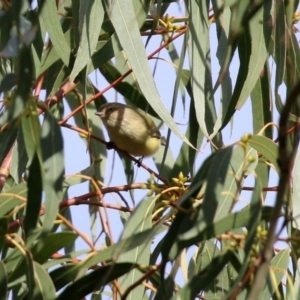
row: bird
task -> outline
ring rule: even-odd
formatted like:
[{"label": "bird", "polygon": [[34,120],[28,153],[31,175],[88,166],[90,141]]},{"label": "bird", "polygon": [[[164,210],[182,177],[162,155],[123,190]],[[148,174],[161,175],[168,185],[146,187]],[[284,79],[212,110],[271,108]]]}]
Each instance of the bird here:
[{"label": "bird", "polygon": [[151,117],[141,110],[132,106],[115,102],[113,103],[109,103],[103,104],[95,114],[100,117],[108,133],[110,140],[108,144],[108,149],[110,149],[114,146],[121,150],[125,151],[134,156],[147,157],[154,155],[159,149],[161,144],[164,144],[159,130],[154,123]]}]

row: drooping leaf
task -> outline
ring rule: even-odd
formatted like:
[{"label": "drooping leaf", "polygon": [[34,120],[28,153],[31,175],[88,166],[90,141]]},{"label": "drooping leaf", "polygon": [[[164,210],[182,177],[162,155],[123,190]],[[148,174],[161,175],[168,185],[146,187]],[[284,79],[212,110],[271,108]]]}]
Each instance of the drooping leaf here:
[{"label": "drooping leaf", "polygon": [[[45,27],[49,35],[55,49],[59,56],[66,66],[70,65],[69,64],[71,50],[63,34],[55,2],[51,1],[45,1],[42,9],[41,10],[40,19]],[[48,17],[52,15],[52,18]]]},{"label": "drooping leaf", "polygon": [[36,154],[41,163],[42,161],[40,143],[40,138],[41,128],[37,113],[37,107],[36,103],[34,99],[30,99],[27,101],[26,108],[26,115],[22,117],[22,130],[24,141],[25,146],[27,153],[28,158],[31,163],[32,159]]},{"label": "drooping leaf", "polygon": [[237,48],[239,56],[240,64],[236,82],[228,108],[227,112],[224,114],[223,121],[222,125],[220,129],[221,130],[228,124],[235,112],[237,103],[248,74],[248,71],[251,53],[251,47],[249,47],[251,40],[248,25],[239,37],[237,41]]},{"label": "drooping leaf", "polygon": [[268,47],[271,34],[271,27],[268,22],[271,22],[270,10],[271,10],[271,1],[266,1],[263,7],[259,9],[249,22],[249,30],[251,37],[251,53],[249,61],[249,68],[247,71],[247,75],[237,103],[236,108],[238,111],[243,106],[249,96],[255,85],[259,77],[264,65],[267,58],[268,51]]},{"label": "drooping leaf", "polygon": [[278,294],[278,287],[282,280],[282,279],[286,274],[286,270],[288,266],[289,262],[289,249],[287,248],[282,250],[277,254],[277,255],[272,258],[268,276],[267,283],[264,289],[261,294],[262,299],[266,299],[272,297],[273,294],[277,292]]},{"label": "drooping leaf", "polygon": [[40,162],[37,154],[35,154],[32,160],[31,165],[29,169],[29,173],[27,185],[28,189],[28,197],[26,209],[26,215],[24,223],[24,229],[25,237],[28,237],[30,234],[36,227],[38,221],[41,203],[42,201],[42,193],[43,187],[42,178],[42,174]]},{"label": "drooping leaf", "polygon": [[79,24],[80,26],[79,31],[81,35],[80,39],[80,43],[73,68],[70,77],[70,81],[73,82],[75,78],[82,69],[86,66],[88,62],[91,58],[96,48],[101,27],[104,15],[103,5],[101,1],[93,0],[89,0],[80,2],[79,17]]},{"label": "drooping leaf", "polygon": [[6,267],[3,261],[0,261],[0,288],[1,292],[0,296],[0,300],[5,300],[7,299],[6,295],[7,295],[8,288],[7,290],[8,280],[8,275],[6,269]]},{"label": "drooping leaf", "polygon": [[25,183],[21,183],[18,185],[14,186],[6,191],[5,193],[1,193],[0,196],[0,216],[3,216],[11,210],[19,205],[24,204],[25,204],[27,196],[27,184]]},{"label": "drooping leaf", "polygon": [[47,299],[52,300],[56,299],[56,291],[52,281],[47,271],[39,264],[35,262],[34,261],[33,268],[34,266],[35,280],[35,288],[33,292],[33,298],[31,299]]},{"label": "drooping leaf", "polygon": [[[207,59],[209,54],[208,37],[208,1],[203,1],[199,2],[191,1],[189,8],[188,6],[189,12],[190,24],[189,29],[191,37],[190,42],[190,59],[192,63],[191,74],[191,84],[194,98],[196,114],[199,125],[205,136],[209,138],[209,134],[205,120],[206,111],[206,107],[205,102],[207,101],[206,84],[207,84],[205,75],[207,70]],[[199,41],[201,36],[201,42]]]},{"label": "drooping leaf", "polygon": [[225,267],[235,254],[229,250],[224,253],[214,258],[208,267],[203,269],[197,274],[190,279],[188,283],[175,294],[171,299],[174,300],[179,298],[184,299],[194,299],[198,293],[210,284],[212,280],[214,280]]},{"label": "drooping leaf", "polygon": [[118,278],[128,272],[138,265],[131,263],[116,263],[100,267],[96,270],[91,272],[77,280],[72,284],[67,287],[57,298],[57,300],[68,299],[80,300],[80,299],[93,291],[96,287],[103,286],[108,283],[117,278]]},{"label": "drooping leaf", "polygon": [[293,189],[292,193],[293,195],[292,205],[293,209],[292,208],[293,214],[293,227],[298,229],[299,231],[300,229],[300,204],[298,200],[300,196],[300,188],[298,184],[297,183],[299,182],[300,178],[300,152],[298,151],[295,158],[294,170],[293,183]]},{"label": "drooping leaf", "polygon": [[[188,247],[198,242],[204,241],[232,229],[247,226],[252,218],[252,211],[251,207],[235,213],[231,214],[211,224],[206,226],[204,229],[200,230],[196,227],[178,236],[175,242],[172,250],[169,254],[170,259],[174,260],[178,255],[182,248]],[[262,215],[262,219],[269,220],[272,211],[270,207],[264,207]]]},{"label": "drooping leaf", "polygon": [[274,85],[275,104],[278,112],[281,112],[283,105],[282,101],[279,94],[279,88],[283,81],[286,65],[286,61],[287,41],[286,22],[284,14],[282,12],[284,9],[284,4],[280,1],[276,1],[274,4],[275,15],[274,16],[275,20],[274,25],[274,52],[273,56],[276,64],[275,87]]},{"label": "drooping leaf", "polygon": [[259,133],[266,124],[270,124],[264,131],[262,134],[271,139],[273,138],[271,122],[272,122],[271,92],[270,81],[270,76],[268,68],[266,64],[265,64],[264,68],[253,89],[251,93],[252,112],[253,118],[253,131],[255,134]]},{"label": "drooping leaf", "polygon": [[192,220],[186,215],[185,211],[191,209],[192,205],[192,199],[196,197],[206,178],[211,163],[214,155],[213,155],[205,161],[200,169],[195,176],[193,182],[186,193],[182,196],[178,204],[182,207],[184,211],[183,211],[179,210],[176,214],[175,218],[172,223],[168,232],[164,238],[161,245],[162,264],[161,271],[161,277],[163,281],[166,264],[170,258],[170,252],[179,233],[193,226],[193,217]]},{"label": "drooping leaf", "polygon": [[28,162],[28,157],[27,152],[25,148],[24,141],[23,133],[22,130],[18,130],[17,139],[16,138],[16,143],[13,147],[12,156],[12,162],[11,166],[10,171],[11,176],[13,177],[16,184],[19,184],[22,180],[22,175],[24,174],[26,166]]},{"label": "drooping leaf", "polygon": [[8,74],[2,79],[2,80],[0,84],[0,92],[6,92],[10,90],[15,86],[17,82],[17,78],[16,74],[12,73]]},{"label": "drooping leaf", "polygon": [[53,221],[56,219],[56,215],[58,211],[60,201],[62,201],[63,197],[62,185],[64,172],[64,159],[63,140],[60,127],[59,126],[56,119],[52,116],[50,112],[46,111],[44,117],[44,121],[42,126],[41,139],[41,145],[43,156],[43,160],[45,172],[44,174],[45,178],[44,182],[45,198],[45,204],[44,233],[48,233],[51,229],[53,225]]},{"label": "drooping leaf", "polygon": [[[131,216],[126,223],[124,229],[122,236],[123,239],[131,236],[136,233],[141,232],[152,227],[152,211],[155,203],[153,198],[151,197],[147,199],[144,199]],[[144,243],[130,251],[123,254],[118,257],[117,262],[123,262],[132,261],[133,256],[135,262],[141,265],[146,265],[149,263],[150,253],[151,240],[147,241],[149,242]],[[136,269],[134,269],[128,273],[120,278],[119,282],[121,289],[125,291],[129,287],[143,275]],[[138,286],[126,297],[129,299],[142,299],[145,292],[144,286]]]},{"label": "drooping leaf", "polygon": [[[170,129],[182,140],[192,146],[186,138],[180,131],[159,97],[157,90],[154,84],[150,68],[145,54],[145,50],[141,40],[137,22],[136,21],[134,11],[131,0],[116,0],[113,4],[109,12],[111,20],[118,36],[118,38],[128,58],[128,60],[136,77],[138,83],[142,92],[148,101],[148,102]],[[130,22],[126,21],[130,19]]]},{"label": "drooping leaf", "polygon": [[249,145],[255,149],[258,153],[263,155],[274,167],[277,173],[279,169],[277,161],[278,151],[278,147],[273,141],[266,137],[258,135],[254,135],[249,138]]}]

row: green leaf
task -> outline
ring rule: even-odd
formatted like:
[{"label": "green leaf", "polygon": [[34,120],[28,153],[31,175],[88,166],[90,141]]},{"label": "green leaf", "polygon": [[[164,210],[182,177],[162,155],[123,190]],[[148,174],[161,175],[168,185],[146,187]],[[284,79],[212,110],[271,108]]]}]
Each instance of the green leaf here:
[{"label": "green leaf", "polygon": [[299,292],[299,289],[297,289],[296,284],[294,286],[293,276],[288,268],[287,275],[287,284],[286,299],[290,300],[294,300],[298,299],[296,290],[297,291]]},{"label": "green leaf", "polygon": [[294,167],[294,174],[292,178],[293,183],[293,187],[292,194],[293,195],[292,200],[293,223],[293,227],[298,229],[299,231],[300,229],[300,202],[296,200],[300,198],[300,187],[298,183],[300,179],[300,151],[298,151],[295,158]]},{"label": "green leaf", "polygon": [[147,0],[142,0],[144,1],[134,1],[132,2],[135,13],[136,18],[138,25],[139,28],[142,28],[141,27],[144,23],[148,13],[149,12],[150,4],[152,4],[151,1]]},{"label": "green leaf", "polygon": [[3,78],[0,84],[0,93],[9,91],[10,90],[17,84],[17,75],[13,73],[9,73],[11,74],[6,74]]},{"label": "green leaf", "polygon": [[75,62],[70,77],[70,81],[73,82],[75,78],[79,73],[87,64],[91,58],[96,48],[101,27],[103,21],[104,13],[103,7],[101,1],[93,0],[80,1],[79,18],[79,23],[80,27],[79,30],[81,34],[80,39],[80,45],[78,49]]},{"label": "green leaf", "polygon": [[55,49],[59,56],[66,66],[68,66],[71,53],[70,46],[67,42],[64,36],[58,15],[55,1],[45,1],[40,14],[40,19],[47,31],[50,37],[52,43]]},{"label": "green leaf", "polygon": [[[153,116],[157,117],[157,113],[150,107],[146,99],[142,93],[134,86],[136,85],[123,81],[119,83],[114,87],[116,91],[122,95],[127,99],[129,103],[127,104],[132,104],[137,107],[145,111]],[[118,70],[111,62],[107,62],[100,67],[99,70],[104,77],[109,83],[113,83],[116,80],[122,75]]]},{"label": "green leaf", "polygon": [[[191,99],[190,109],[189,114],[189,121],[186,135],[189,141],[193,144],[195,148],[199,149],[204,135],[200,128],[198,123],[196,114],[195,103],[193,100],[193,96],[191,84],[190,79],[190,70],[183,69],[180,75],[183,83]],[[171,171],[171,175],[167,177],[177,177],[180,171],[185,175],[190,172],[192,177],[194,177],[194,168],[195,160],[197,157],[197,152],[192,149],[191,147],[187,147],[187,144],[183,144],[180,150],[179,155],[176,160],[175,164]]]},{"label": "green leaf", "polygon": [[[73,242],[77,238],[76,234],[69,232],[51,233],[47,235],[43,240],[39,238],[42,233],[42,228],[37,229],[28,238],[26,242],[28,249],[26,249],[30,256],[32,260],[34,260],[39,263],[43,263],[47,262],[52,255],[65,246]],[[16,247],[14,250],[10,252],[5,259],[5,261],[10,278],[10,282],[18,278],[23,275],[26,268],[27,261],[25,259],[23,254]],[[56,262],[52,265],[56,266],[60,264],[60,261],[53,261]],[[69,261],[70,258],[68,258],[64,261]],[[40,242],[36,242],[38,238]],[[80,255],[81,253],[77,253]]]},{"label": "green leaf", "polygon": [[207,267],[203,269],[197,274],[193,276],[185,286],[181,289],[171,298],[172,300],[179,299],[195,299],[198,293],[202,290],[206,288],[219,274],[225,268],[229,261],[233,258],[234,254],[232,251],[229,250],[224,253],[212,259],[212,262]]},{"label": "green leaf", "polygon": [[[47,86],[47,90],[49,90],[51,96],[55,94],[60,88],[64,83],[66,79],[69,75],[71,71],[70,70],[70,69],[62,65],[61,61],[58,61],[57,63],[47,70],[47,79],[48,81],[46,82]],[[53,107],[50,109],[53,110]]]},{"label": "green leaf", "polygon": [[[202,165],[202,166],[195,176],[194,179],[186,193],[185,192],[177,204],[184,210],[179,210],[176,214],[175,218],[172,223],[166,235],[162,241],[161,250],[162,260],[161,275],[162,281],[164,276],[165,267],[170,258],[169,254],[175,242],[178,235],[182,232],[186,231],[192,227],[195,223],[190,218],[184,211],[191,209],[193,204],[191,200],[196,197],[206,178],[211,163],[214,156],[214,154],[206,159]],[[163,281],[161,285],[163,286]]]},{"label": "green leaf", "polygon": [[249,47],[250,43],[251,43],[251,39],[248,26],[247,26],[239,37],[237,41],[237,45],[240,64],[236,82],[232,96],[227,110],[224,114],[223,123],[220,129],[221,130],[227,125],[236,111],[236,106],[246,79],[248,75],[249,64],[251,53],[251,47]]},{"label": "green leaf", "polygon": [[238,111],[243,106],[249,96],[255,85],[259,77],[267,58],[268,50],[268,46],[271,34],[271,28],[268,23],[271,21],[270,15],[271,3],[270,1],[266,1],[264,7],[260,9],[252,18],[249,23],[249,29],[251,37],[251,53],[249,61],[249,68],[247,71],[247,75],[237,103],[236,108]]},{"label": "green leaf", "polygon": [[217,220],[225,216],[232,211],[236,202],[237,202],[241,184],[242,184],[244,175],[255,169],[257,162],[257,154],[254,149],[239,144],[235,149],[227,148],[219,150],[214,157],[208,173],[206,190],[203,202],[203,210],[204,218],[208,223],[213,220]]},{"label": "green leaf", "polygon": [[31,251],[35,261],[41,264],[47,261],[51,256],[52,255],[60,250],[64,247],[72,243],[77,239],[78,235],[72,232],[59,232],[55,233],[49,233],[44,240],[40,243],[38,243],[34,244]]},{"label": "green leaf", "polygon": [[[149,199],[144,199],[136,209],[129,219],[126,223],[123,231],[121,239],[124,239],[130,237],[135,233],[142,232],[152,227],[152,213],[155,202],[153,197],[147,198]],[[141,265],[148,265],[150,257],[150,252],[151,240],[150,240],[133,249],[123,254],[118,257],[117,262],[125,262],[132,261],[132,259],[137,263]],[[126,291],[127,288],[137,281],[142,275],[140,271],[135,268],[128,273],[124,276],[119,279],[119,282],[121,290]],[[145,289],[141,284],[128,294],[126,299],[142,299],[145,292]]]},{"label": "green leaf", "polygon": [[0,216],[4,216],[5,215],[11,210],[15,208],[19,205],[23,204],[26,202],[27,194],[27,184],[25,183],[21,183],[21,184],[14,186],[6,191],[5,193],[1,193],[0,196]]},{"label": "green leaf", "polygon": [[29,299],[34,299],[34,297],[33,296],[36,285],[35,280],[34,263],[33,257],[32,257],[30,252],[28,249],[24,249],[24,255],[22,252],[22,255],[25,259],[25,269],[23,269],[23,273],[24,271],[26,275],[26,281],[28,288],[28,295],[27,295]]},{"label": "green leaf", "polygon": [[26,115],[22,117],[22,129],[24,140],[24,142],[28,157],[30,162],[31,162],[34,156],[37,155],[41,163],[42,161],[40,145],[40,136],[41,128],[37,112],[37,107],[36,103],[34,99],[29,99],[26,104],[27,111]]},{"label": "green leaf", "polygon": [[[181,198],[191,197],[193,200],[199,192],[204,180],[207,181],[206,192],[202,204],[196,208],[197,214],[192,219],[185,213],[178,212],[169,232],[165,239],[167,241],[163,249],[163,253],[175,260],[180,250],[192,244],[193,235],[197,236],[204,228],[209,227],[216,221],[221,219],[230,213],[235,203],[237,196],[240,190],[240,184],[246,171],[256,166],[257,160],[253,161],[253,167],[248,157],[253,156],[257,156],[253,149],[241,146],[239,146],[233,151],[232,147],[222,149],[213,154],[203,165],[199,172],[203,176],[200,180],[198,173],[192,182],[198,185],[195,196],[190,194],[194,185],[192,184],[187,193]],[[177,242],[180,236],[186,236],[192,239],[185,245]],[[183,224],[177,229],[172,227],[179,222]],[[212,232],[216,230],[212,228]]]},{"label": "green leaf", "polygon": [[[270,76],[267,64],[265,64],[264,68],[253,89],[251,93],[252,112],[253,122],[253,131],[256,135],[262,130],[265,125],[271,123],[272,121],[271,98]],[[272,139],[273,135],[273,130],[270,124],[261,134],[271,139]]]},{"label": "green leaf", "polygon": [[[173,260],[177,257],[181,250],[182,249],[190,246],[196,243],[207,240],[232,229],[237,228],[248,226],[251,220],[253,220],[253,207],[248,207],[236,213],[229,214],[224,218],[209,224],[203,228],[200,227],[199,224],[195,224],[195,227],[188,231],[182,234],[178,235],[173,248],[169,255],[170,259]],[[273,208],[268,207],[264,207],[262,211],[262,215],[261,219],[265,220],[269,220]],[[257,207],[254,211],[257,213]]]},{"label": "green leaf", "polygon": [[79,272],[80,272],[80,268],[76,265],[78,264],[73,264],[69,263],[55,269],[48,274],[51,278],[56,289],[57,290],[59,290],[69,283],[74,281],[77,277]]},{"label": "green leaf", "polygon": [[122,50],[122,48],[118,39],[117,38],[116,34],[114,33],[108,40],[100,41],[98,42],[97,47],[92,57],[93,70],[98,68],[108,61],[113,58],[115,54],[116,54]]},{"label": "green leaf", "polygon": [[94,167],[95,166],[91,165],[79,172],[71,176],[64,179],[63,184],[64,187],[68,187],[83,183],[84,182],[85,182],[89,179],[85,177],[93,177],[95,172]]},{"label": "green leaf", "polygon": [[[236,292],[239,287],[240,283],[243,279],[245,275],[249,270],[249,265],[252,254],[253,246],[255,244],[255,240],[257,236],[257,228],[262,220],[268,221],[270,217],[272,212],[270,207],[262,207],[261,199],[262,187],[259,180],[256,180],[254,190],[252,194],[250,206],[250,216],[246,222],[247,224],[243,226],[247,228],[247,233],[245,241],[244,251],[242,252],[242,256],[240,260],[241,264],[240,267],[236,268],[231,272],[235,274],[229,274],[231,280],[231,284],[230,289],[227,294],[228,298],[232,297]],[[241,298],[246,296],[246,290],[241,291]],[[231,229],[230,232],[236,232]]]},{"label": "green leaf", "polygon": [[72,284],[67,287],[63,291],[57,298],[57,300],[70,299],[76,300],[76,299],[80,300],[81,299],[88,294],[92,292],[95,288],[104,286],[108,283],[117,278],[129,272],[133,268],[137,267],[137,264],[131,263],[115,263],[99,267],[97,270],[93,271],[77,280]]},{"label": "green leaf", "polygon": [[[139,233],[136,233],[129,237],[118,242],[118,243],[96,253],[91,254],[83,263],[81,267],[85,267],[88,268],[93,265],[98,263],[99,261],[103,261],[110,260],[124,253],[152,240],[154,236],[166,230],[167,229],[159,224],[152,228]],[[134,263],[134,256],[132,259]]]},{"label": "green leaf", "polygon": [[35,277],[35,288],[33,292],[33,297],[30,299],[47,299],[52,300],[56,299],[56,291],[52,281],[48,273],[41,265],[36,262],[33,262],[34,271]]},{"label": "green leaf", "polygon": [[7,272],[6,267],[3,261],[0,260],[0,289],[1,291],[0,296],[0,300],[6,300],[7,298],[6,296],[8,291],[7,287],[8,283],[8,276]]},{"label": "green leaf", "polygon": [[[3,246],[5,242],[5,235],[7,234],[8,230],[8,218],[4,217],[2,218],[0,218],[0,249],[4,250],[3,249]],[[3,254],[2,258],[4,256]]]},{"label": "green leaf", "polygon": [[45,195],[45,213],[43,229],[44,234],[48,233],[53,226],[53,222],[56,218],[56,215],[59,209],[59,204],[63,199],[63,194],[62,187],[64,171],[64,161],[63,140],[60,127],[55,119],[50,112],[46,111],[44,115],[44,120],[42,126],[41,143],[45,173],[44,187]]},{"label": "green leaf", "polygon": [[[286,98],[291,94],[298,82],[300,78],[300,65],[299,67],[300,59],[300,53],[298,40],[293,31],[291,31],[291,34],[287,35],[287,43],[286,64],[285,82],[286,88]],[[299,122],[298,105],[293,105],[290,110],[289,115],[289,119],[295,122]],[[293,135],[288,135],[288,139],[291,145],[288,146],[294,146]]]},{"label": "green leaf", "polygon": [[[1,143],[0,152],[0,163],[2,164],[3,161],[7,155],[9,151],[13,145],[16,139],[18,131],[18,127],[15,121],[8,125],[8,127],[5,131],[1,131],[0,134],[0,145]],[[3,117],[3,114],[0,116]],[[2,123],[1,120],[0,123]]]},{"label": "green leaf", "polygon": [[283,81],[286,65],[286,53],[287,49],[286,34],[286,26],[285,15],[286,14],[282,13],[284,9],[284,4],[280,1],[275,2],[275,11],[276,25],[274,28],[274,32],[273,36],[274,42],[274,52],[273,56],[276,64],[275,86],[274,87],[275,103],[277,110],[280,113],[282,110],[283,104],[280,97],[278,90]]},{"label": "green leaf", "polygon": [[176,124],[165,107],[159,96],[156,88],[153,79],[146,55],[144,46],[141,39],[139,30],[131,0],[118,0],[114,1],[110,11],[108,12],[120,42],[125,52],[131,67],[135,75],[140,88],[142,92],[148,101],[148,102],[166,124],[179,138],[193,147],[183,134],[178,128]]},{"label": "green leaf", "polygon": [[[229,280],[227,272],[227,268],[223,268],[217,276],[208,284],[204,287],[205,297],[208,299],[218,298],[221,299],[226,296],[229,288]],[[201,244],[201,251],[198,252],[197,257],[197,273],[206,268],[212,263],[213,259],[218,257],[218,256],[222,255],[215,242],[211,240],[205,242],[203,246]]]},{"label": "green leaf", "polygon": [[[230,53],[230,46],[228,42],[231,17],[232,8],[231,10],[229,7],[221,7],[222,5],[220,2],[213,0],[212,3],[215,14],[219,14],[219,17],[215,20],[217,28],[218,48],[216,54],[217,58],[219,61],[220,68],[221,68],[230,62],[226,62],[227,57]],[[221,84],[222,93],[221,98],[222,99],[221,103],[222,107],[220,113],[219,111],[218,119],[221,119],[222,123],[228,108],[232,95],[232,81],[230,72],[226,72],[223,76],[220,84]]]},{"label": "green leaf", "polygon": [[25,170],[28,160],[28,158],[24,143],[24,139],[22,130],[18,130],[18,133],[16,143],[13,147],[12,158],[10,173],[14,180],[16,184],[19,184],[22,180],[22,175],[24,174]]},{"label": "green leaf", "polygon": [[188,8],[189,12],[189,31],[190,37],[189,41],[190,61],[192,62],[191,71],[191,83],[194,99],[197,119],[201,129],[207,138],[210,134],[207,129],[207,125],[205,121],[206,111],[206,101],[208,101],[205,87],[206,85],[207,58],[209,54],[209,49],[208,30],[209,26],[208,21],[208,1],[203,1],[199,2],[195,1],[191,1]]},{"label": "green leaf", "polygon": [[290,255],[290,250],[291,249],[287,248],[285,249],[280,251],[277,255],[272,258],[271,263],[269,268],[269,272],[267,280],[267,284],[262,292],[260,297],[263,297],[260,299],[270,299],[274,293],[278,292],[278,287],[286,273],[288,268]]},{"label": "green leaf", "polygon": [[27,203],[26,210],[24,225],[24,231],[26,239],[30,235],[31,231],[35,229],[39,218],[39,215],[42,198],[42,191],[43,189],[41,168],[39,159],[37,154],[35,154],[32,161],[31,165],[29,169],[29,173],[27,185],[28,187],[28,199]]},{"label": "green leaf", "polygon": [[[6,264],[10,282],[11,282],[23,275],[29,276],[31,279],[29,279],[35,281],[30,276],[33,276],[33,270],[29,270],[30,268],[32,269],[33,256],[30,250],[33,244],[35,244],[38,238],[40,237],[42,229],[37,227],[26,240],[26,247],[23,248],[23,251],[20,251],[20,248],[15,247],[8,252],[4,260]],[[32,272],[28,275],[26,275],[27,268],[30,272]],[[34,281],[33,283],[34,286]]]},{"label": "green leaf", "polygon": [[259,153],[263,155],[274,167],[277,172],[279,172],[279,169],[277,161],[278,153],[278,147],[273,141],[266,137],[258,135],[252,135],[249,139],[248,144],[252,147]]},{"label": "green leaf", "polygon": [[50,46],[42,57],[39,69],[38,70],[37,75],[40,75],[46,71],[46,70],[49,71],[51,66],[60,59],[60,58],[56,51],[54,47],[52,46],[51,48]]}]

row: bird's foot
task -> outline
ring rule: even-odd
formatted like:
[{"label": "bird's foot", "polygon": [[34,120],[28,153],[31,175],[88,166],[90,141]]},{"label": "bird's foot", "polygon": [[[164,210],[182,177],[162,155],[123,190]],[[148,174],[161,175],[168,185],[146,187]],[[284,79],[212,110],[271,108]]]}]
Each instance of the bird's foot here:
[{"label": "bird's foot", "polygon": [[144,156],[140,157],[136,163],[137,166],[140,167],[141,167],[141,166]]},{"label": "bird's foot", "polygon": [[111,141],[109,141],[106,146],[107,149],[110,150],[115,148],[115,143]]}]

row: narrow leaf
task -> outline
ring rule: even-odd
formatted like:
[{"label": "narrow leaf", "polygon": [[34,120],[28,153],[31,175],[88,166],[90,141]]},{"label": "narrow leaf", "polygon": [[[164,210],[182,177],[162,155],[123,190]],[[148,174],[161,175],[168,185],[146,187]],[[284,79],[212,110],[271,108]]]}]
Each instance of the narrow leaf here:
[{"label": "narrow leaf", "polygon": [[57,252],[63,248],[64,247],[74,242],[78,236],[75,233],[71,232],[58,232],[56,233],[49,233],[43,241],[42,244],[38,242],[32,247],[32,254],[36,262],[40,263],[41,264],[47,261],[51,255]]},{"label": "narrow leaf", "polygon": [[85,296],[93,291],[96,287],[100,287],[104,286],[109,283],[113,280],[129,272],[133,268],[138,265],[131,263],[116,263],[100,267],[96,270],[91,272],[77,280],[72,284],[67,287],[57,298],[57,300],[70,299],[76,300],[76,299],[80,300]]},{"label": "narrow leaf", "polygon": [[86,0],[84,1],[80,1],[79,16],[79,23],[80,27],[79,29],[81,34],[80,41],[80,45],[77,53],[75,62],[70,77],[70,81],[73,82],[75,78],[78,74],[87,64],[92,57],[93,53],[96,48],[101,27],[103,21],[104,13],[102,2],[97,0]]},{"label": "narrow leaf", "polygon": [[[152,227],[152,211],[155,203],[154,199],[152,197],[143,200],[126,223],[122,236],[122,239],[129,237],[136,233],[144,231]],[[150,252],[151,240],[146,241],[148,242],[142,244],[134,249],[125,253],[119,256],[117,262],[125,262],[132,261],[133,258],[136,263],[143,265],[148,265],[150,257]],[[119,279],[119,283],[122,290],[124,291],[130,286],[138,280],[142,275],[140,271],[135,268],[124,276]],[[142,299],[145,289],[142,285],[138,285],[127,297],[127,299]]]},{"label": "narrow leaf", "polygon": [[181,299],[195,299],[198,293],[210,284],[226,266],[235,254],[231,251],[226,251],[226,252],[214,258],[209,266],[202,270],[196,275],[192,277],[186,285],[177,293],[171,298],[172,300]]},{"label": "narrow leaf", "polygon": [[53,222],[56,218],[57,213],[59,208],[59,203],[63,200],[63,196],[62,188],[64,169],[63,140],[61,130],[58,124],[56,119],[52,116],[50,112],[46,111],[44,117],[44,121],[42,126],[41,141],[41,145],[43,154],[43,158],[45,173],[44,189],[45,191],[45,204],[44,233],[49,232],[53,226]]},{"label": "narrow leaf", "polygon": [[192,147],[193,147],[184,135],[179,129],[162,102],[155,86],[151,72],[145,52],[145,49],[141,39],[137,21],[131,0],[115,0],[112,6],[109,10],[110,17],[117,34],[120,42],[128,58],[128,60],[136,77],[137,81],[142,92],[148,101],[148,102],[166,124],[179,138],[187,143]]},{"label": "narrow leaf", "polygon": [[26,215],[24,223],[24,227],[25,237],[27,238],[30,234],[36,227],[39,216],[39,214],[42,198],[42,192],[43,188],[42,179],[42,175],[40,163],[37,154],[35,154],[32,161],[31,165],[29,169],[29,173],[27,185],[28,187],[28,197],[26,211]]},{"label": "narrow leaf", "polygon": [[37,112],[37,106],[35,100],[31,98],[27,101],[26,106],[26,115],[22,117],[22,129],[24,141],[25,146],[30,163],[35,155],[37,155],[41,163],[42,161],[40,145],[40,136],[41,128]]},{"label": "narrow leaf", "polygon": [[285,249],[280,251],[276,256],[272,258],[271,263],[269,268],[269,272],[266,286],[265,287],[261,294],[262,299],[270,299],[272,296],[276,291],[276,289],[278,293],[278,287],[282,280],[284,276],[286,276],[289,263],[290,254],[290,250],[291,249],[287,248]]},{"label": "narrow leaf", "polygon": [[[191,230],[179,235],[178,236],[176,241],[172,250],[169,254],[170,259],[173,260],[177,257],[181,250],[194,244],[202,241],[207,240],[232,229],[237,228],[248,226],[253,217],[251,207],[248,207],[238,212],[231,214],[215,222],[208,225],[202,229],[201,227],[199,228],[198,224],[193,228]],[[270,207],[263,207],[261,219],[269,221],[272,210]]]},{"label": "narrow leaf", "polygon": [[8,276],[7,272],[6,267],[3,261],[0,260],[0,292],[1,290],[0,296],[0,300],[5,300],[7,299],[6,295],[7,295],[8,288],[7,290],[8,280]]},{"label": "narrow leaf", "polygon": [[[272,111],[271,109],[272,103],[270,81],[270,76],[267,64],[265,64],[264,68],[251,93],[252,112],[253,120],[253,132],[256,134],[262,130],[265,125],[272,122]],[[273,134],[272,126],[268,126],[263,132],[262,134],[272,140]]]},{"label": "narrow leaf", "polygon": [[50,37],[52,43],[56,51],[66,66],[68,66],[71,52],[70,47],[67,42],[64,36],[60,22],[59,15],[57,10],[55,1],[45,1],[40,14],[40,17]]},{"label": "narrow leaf", "polygon": [[300,187],[298,183],[300,182],[300,151],[298,151],[295,158],[294,169],[294,174],[292,178],[293,182],[293,186],[292,195],[293,193],[292,201],[293,223],[293,227],[298,229],[299,231],[300,229],[300,201],[297,200],[300,199]]},{"label": "narrow leaf", "polygon": [[249,145],[255,149],[258,153],[263,155],[266,159],[272,163],[276,171],[279,172],[279,169],[277,161],[278,153],[278,147],[273,141],[266,137],[258,135],[254,135],[249,138]]},{"label": "narrow leaf", "polygon": [[205,102],[209,100],[205,91],[206,83],[207,57],[209,53],[208,27],[208,1],[191,1],[188,8],[189,10],[189,25],[190,41],[189,39],[190,48],[189,46],[191,65],[191,82],[194,98],[197,119],[201,129],[206,137],[210,137],[207,129],[207,125],[205,121],[206,110],[206,106]]},{"label": "narrow leaf", "polygon": [[6,191],[5,193],[1,193],[0,196],[0,216],[4,216],[6,214],[11,210],[19,205],[24,204],[26,200],[27,196],[27,184],[25,183],[21,183],[18,185],[14,186]]},{"label": "narrow leaf", "polygon": [[33,298],[31,299],[43,299],[52,300],[56,299],[56,291],[52,281],[48,273],[41,265],[36,262],[33,262],[34,269],[35,275],[35,288],[33,294]]},{"label": "narrow leaf", "polygon": [[265,10],[270,9],[271,3],[270,1],[265,2],[270,5],[266,5],[257,12],[249,22],[249,27],[251,38],[251,53],[249,63],[249,68],[247,71],[247,75],[237,103],[236,108],[238,111],[243,106],[249,96],[257,81],[259,77],[267,58],[268,52],[268,46],[270,38],[271,33],[270,26],[268,27],[268,31],[263,28],[264,26],[268,26],[268,21],[270,21],[270,16],[268,20],[268,15],[264,14]]}]

